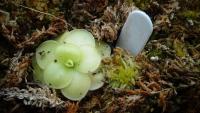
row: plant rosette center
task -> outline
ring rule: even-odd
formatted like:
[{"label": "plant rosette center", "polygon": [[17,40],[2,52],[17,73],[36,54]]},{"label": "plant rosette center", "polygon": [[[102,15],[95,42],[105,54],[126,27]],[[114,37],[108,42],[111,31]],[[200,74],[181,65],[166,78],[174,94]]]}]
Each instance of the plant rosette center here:
[{"label": "plant rosette center", "polygon": [[103,82],[104,76],[103,74],[98,74],[92,75],[99,67],[101,60],[105,57],[110,56],[111,52],[110,47],[106,43],[102,42],[95,42],[93,35],[89,32],[83,29],[76,29],[69,32],[66,32],[61,36],[55,40],[48,40],[39,45],[40,46],[36,49],[36,53],[32,60],[33,72],[35,80],[47,85],[52,88],[56,89],[60,89],[63,95],[68,99],[76,101],[80,100],[85,97],[89,90],[95,90],[103,86]]}]

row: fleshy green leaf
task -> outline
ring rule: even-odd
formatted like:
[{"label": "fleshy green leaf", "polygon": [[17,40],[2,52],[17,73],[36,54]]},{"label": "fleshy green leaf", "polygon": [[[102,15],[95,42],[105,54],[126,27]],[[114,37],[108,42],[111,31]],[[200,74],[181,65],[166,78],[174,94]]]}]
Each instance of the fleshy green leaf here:
[{"label": "fleshy green leaf", "polygon": [[53,40],[49,40],[44,42],[36,49],[36,59],[37,63],[41,69],[45,69],[46,65],[47,67],[49,63],[55,60],[55,56],[54,54],[55,50],[54,52],[55,48],[59,45],[59,43]]},{"label": "fleshy green leaf", "polygon": [[32,59],[33,73],[33,77],[35,81],[40,81],[38,82],[44,83],[44,79],[43,74],[44,71],[39,67],[36,61],[36,57],[34,55]]},{"label": "fleshy green leaf", "polygon": [[95,40],[92,34],[86,30],[82,29],[76,29],[74,30],[73,30],[68,33],[67,33],[60,37],[60,41],[59,42],[68,43],[74,44],[81,47],[82,46],[90,46],[95,47]]},{"label": "fleshy green leaf", "polygon": [[68,36],[70,33],[70,31],[67,31],[65,32],[60,36],[55,39],[56,41],[62,44],[63,44],[66,37],[68,37]]},{"label": "fleshy green leaf", "polygon": [[71,82],[74,76],[75,73],[76,75],[76,71],[75,71],[71,69],[66,68],[65,66],[57,62],[52,62],[44,71],[44,79],[45,83],[51,87],[51,88],[60,89],[65,87],[69,85]]},{"label": "fleshy green leaf", "polygon": [[85,74],[77,72],[73,75],[74,77],[70,85],[62,89],[61,90],[62,94],[67,98],[71,100],[77,101],[82,99],[87,93],[89,89],[91,84],[91,80],[89,76]]},{"label": "fleshy green leaf", "polygon": [[72,63],[71,67],[74,67],[75,63],[77,65],[80,61],[82,59],[82,55],[79,47],[75,45],[71,44],[64,44],[60,45],[60,46],[56,48],[55,53],[55,55],[59,62],[62,63],[68,67],[70,67],[69,63],[71,62]]},{"label": "fleshy green leaf", "polygon": [[109,57],[111,54],[111,50],[110,46],[106,43],[102,41],[96,41],[96,45],[97,51],[101,54],[102,58]]},{"label": "fleshy green leaf", "polygon": [[90,75],[91,81],[91,83],[90,90],[94,90],[98,89],[103,86],[104,82],[103,83],[104,79],[104,75],[102,73],[98,73],[94,75]]},{"label": "fleshy green leaf", "polygon": [[97,52],[96,48],[95,48],[88,46],[83,46],[82,48],[81,46],[82,55],[83,53],[82,60],[81,59],[80,63],[76,68],[77,70],[81,72],[86,73],[94,72],[99,66],[101,62],[101,55]]}]

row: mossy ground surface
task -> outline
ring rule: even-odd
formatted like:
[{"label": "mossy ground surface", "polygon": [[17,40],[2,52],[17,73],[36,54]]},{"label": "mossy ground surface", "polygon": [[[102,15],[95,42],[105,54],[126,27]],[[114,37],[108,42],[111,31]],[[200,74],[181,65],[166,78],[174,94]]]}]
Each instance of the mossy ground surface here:
[{"label": "mossy ground surface", "polygon": [[[200,109],[200,17],[200,0],[121,0],[117,1],[113,0],[32,0],[3,0],[0,4],[0,83],[0,113],[53,113],[57,112],[64,113],[127,113],[199,113]],[[88,30],[94,35],[96,39],[102,40],[109,43],[114,47],[116,39],[124,22],[128,12],[138,8],[144,10],[152,19],[154,27],[154,31],[149,41],[140,55],[137,56],[133,62],[137,64],[139,71],[136,80],[133,76],[134,82],[130,82],[126,80],[119,83],[109,79],[105,81],[105,85],[98,90],[88,93],[86,97],[80,102],[73,102],[65,98],[57,91],[53,90],[34,82],[32,76],[31,58],[37,46],[42,42],[49,39],[54,39],[66,30],[70,30],[74,28],[83,28]],[[129,63],[132,57],[129,53],[122,50],[115,49],[112,57],[108,60],[104,60],[105,65],[114,70],[120,70],[120,77],[123,78],[124,70],[116,59],[122,59]],[[112,87],[112,85],[117,86],[122,83],[128,83],[128,87]],[[113,70],[114,79],[119,80]],[[129,70],[133,67],[127,67],[129,73],[134,74]],[[120,69],[113,69],[116,67]]]}]

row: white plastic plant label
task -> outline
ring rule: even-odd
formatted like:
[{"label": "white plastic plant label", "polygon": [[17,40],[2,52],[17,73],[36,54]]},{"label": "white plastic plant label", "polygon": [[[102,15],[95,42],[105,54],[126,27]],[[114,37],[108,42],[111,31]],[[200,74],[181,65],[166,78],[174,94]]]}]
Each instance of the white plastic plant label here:
[{"label": "white plastic plant label", "polygon": [[128,50],[134,54],[135,56],[142,51],[142,50],[147,42],[149,38],[152,33],[153,29],[153,25],[149,16],[144,12],[139,10],[135,10],[130,13],[123,27],[118,40],[117,42],[117,46]]}]

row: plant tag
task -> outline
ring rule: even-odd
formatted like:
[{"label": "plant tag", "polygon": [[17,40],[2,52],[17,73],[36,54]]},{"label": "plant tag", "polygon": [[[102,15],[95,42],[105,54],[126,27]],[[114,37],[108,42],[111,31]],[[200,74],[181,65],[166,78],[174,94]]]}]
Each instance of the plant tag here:
[{"label": "plant tag", "polygon": [[152,33],[153,29],[153,25],[149,16],[144,12],[139,10],[135,10],[130,13],[123,27],[118,40],[117,42],[117,46],[128,50],[134,54],[135,56],[142,51],[142,50],[147,42],[149,38]]}]

